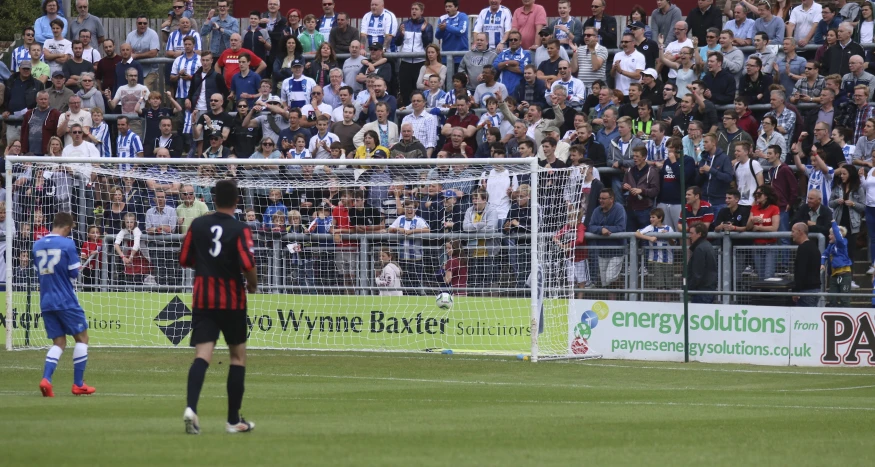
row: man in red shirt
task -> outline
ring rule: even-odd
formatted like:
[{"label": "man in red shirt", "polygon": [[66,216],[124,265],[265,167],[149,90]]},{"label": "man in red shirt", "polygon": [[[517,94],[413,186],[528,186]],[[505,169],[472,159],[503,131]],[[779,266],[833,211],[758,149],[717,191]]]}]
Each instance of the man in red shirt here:
[{"label": "man in red shirt", "polygon": [[349,294],[353,293],[353,289],[355,282],[356,265],[357,261],[358,242],[345,239],[338,241],[338,234],[346,234],[353,233],[351,226],[349,214],[349,209],[353,204],[353,198],[350,190],[346,189],[341,191],[340,198],[340,202],[332,209],[333,227],[333,232],[335,235],[335,263],[337,270],[338,277],[346,289],[344,293]]},{"label": "man in red shirt", "polygon": [[455,127],[451,129],[451,134],[449,139],[441,149],[438,157],[450,157],[457,154],[461,154],[468,159],[474,156],[474,149],[466,143],[464,129],[461,127]]},{"label": "man in red shirt", "polygon": [[230,42],[231,47],[222,52],[215,64],[215,71],[222,74],[226,82],[227,87],[231,89],[231,83],[232,77],[241,71],[238,62],[238,57],[245,52],[253,58],[250,64],[251,70],[253,66],[256,73],[260,75],[265,70],[266,66],[265,62],[258,57],[254,52],[242,47],[242,37],[236,33],[231,35]]},{"label": "man in red shirt", "polygon": [[470,112],[470,104],[469,97],[465,91],[461,91],[456,94],[456,100],[453,106],[456,110],[456,113],[448,118],[441,130],[441,134],[446,138],[451,138],[453,128],[460,127],[464,130],[464,140],[468,147],[473,148],[477,147],[476,139],[476,135],[479,119],[474,113]]}]

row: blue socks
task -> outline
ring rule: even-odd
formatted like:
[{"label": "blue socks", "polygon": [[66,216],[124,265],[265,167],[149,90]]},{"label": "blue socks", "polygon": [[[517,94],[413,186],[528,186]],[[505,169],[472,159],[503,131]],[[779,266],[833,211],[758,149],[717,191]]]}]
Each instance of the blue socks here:
[{"label": "blue socks", "polygon": [[57,366],[59,359],[63,353],[63,349],[57,346],[52,346],[48,351],[46,357],[44,367],[44,371],[43,378],[47,379],[50,383],[52,380],[52,376]]},{"label": "blue socks", "polygon": [[84,374],[87,362],[87,344],[81,343],[76,343],[74,349],[73,355],[74,369],[74,385],[81,386],[84,384]]}]

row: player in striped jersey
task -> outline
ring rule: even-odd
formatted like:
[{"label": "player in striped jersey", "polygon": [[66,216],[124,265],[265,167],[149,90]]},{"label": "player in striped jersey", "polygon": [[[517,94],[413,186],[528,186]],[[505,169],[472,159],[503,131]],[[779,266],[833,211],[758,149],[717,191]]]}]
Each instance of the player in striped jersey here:
[{"label": "player in striped jersey", "polygon": [[44,397],[53,397],[52,376],[67,342],[66,334],[72,335],[76,343],[73,351],[74,373],[74,381],[71,392],[75,395],[87,395],[95,392],[94,388],[86,385],[83,378],[87,362],[88,326],[84,311],[78,301],[71,281],[79,276],[80,262],[79,255],[72,239],[68,238],[73,228],[73,219],[70,213],[62,212],[55,215],[51,233],[33,244],[33,255],[39,275],[40,306],[44,325],[48,337],[53,343],[46,356],[43,377],[39,386]]},{"label": "player in striped jersey", "polygon": [[230,365],[227,384],[228,400],[228,417],[226,427],[228,433],[251,432],[255,423],[247,422],[240,414],[244,390],[247,332],[247,293],[257,293],[257,277],[252,234],[248,226],[234,218],[238,200],[238,187],[234,180],[222,180],[216,183],[214,199],[216,207],[216,213],[199,217],[193,221],[186,235],[180,254],[180,266],[194,268],[191,345],[195,348],[196,355],[188,374],[187,405],[184,414],[186,433],[198,435],[200,431],[197,413],[197,405],[208,367],[220,332],[230,349]]},{"label": "player in striped jersey", "polygon": [[489,48],[501,52],[504,48],[507,32],[511,30],[512,14],[508,8],[501,5],[501,0],[490,0],[488,8],[484,8],[479,14],[475,23],[473,33],[486,33],[488,37]]},{"label": "player in striped jersey", "polygon": [[[640,229],[635,234],[636,238],[645,241],[644,245],[647,262],[648,283],[646,288],[654,290],[667,290],[676,287],[676,284],[670,284],[668,278],[673,277],[674,273],[672,266],[673,260],[673,254],[669,247],[671,241],[664,239],[659,239],[651,234],[668,233],[674,231],[672,227],[664,224],[665,214],[661,208],[656,208],[650,211],[650,225]],[[671,297],[667,294],[658,294],[658,301],[668,302]]]},{"label": "player in striped jersey", "polygon": [[384,0],[371,0],[370,5],[371,11],[365,14],[359,26],[361,34],[367,46],[377,43],[382,45],[385,50],[394,50],[394,46],[390,47],[392,40],[397,33],[399,25],[396,16],[391,12],[384,8]]},{"label": "player in striped jersey", "polygon": [[[120,115],[117,120],[117,126],[118,132],[116,148],[116,157],[125,158],[144,157],[144,150],[140,137],[129,128],[128,116]],[[134,167],[130,164],[120,164],[119,169],[123,172],[130,170]]]}]

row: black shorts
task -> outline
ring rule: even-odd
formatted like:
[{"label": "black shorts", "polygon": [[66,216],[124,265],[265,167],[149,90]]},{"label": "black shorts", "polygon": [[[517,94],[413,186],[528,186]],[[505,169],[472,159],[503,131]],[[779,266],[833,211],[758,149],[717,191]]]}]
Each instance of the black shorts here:
[{"label": "black shorts", "polygon": [[248,333],[247,314],[246,310],[194,310],[192,316],[192,332],[190,345],[193,347],[198,344],[217,341],[220,333],[224,336],[225,342],[229,345],[238,345],[246,342]]}]

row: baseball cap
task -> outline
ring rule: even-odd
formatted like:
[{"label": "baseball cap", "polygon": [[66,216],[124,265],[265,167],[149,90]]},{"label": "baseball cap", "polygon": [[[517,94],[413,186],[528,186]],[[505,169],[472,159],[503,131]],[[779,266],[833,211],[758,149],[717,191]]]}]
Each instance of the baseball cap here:
[{"label": "baseball cap", "polygon": [[383,159],[388,158],[388,155],[385,150],[381,149],[376,149],[372,155],[372,158],[378,158]]},{"label": "baseball cap", "polygon": [[550,27],[545,27],[540,30],[538,34],[541,36],[548,36],[553,34],[554,32],[554,28]]},{"label": "baseball cap", "polygon": [[30,60],[24,60],[19,63],[19,68],[27,68],[32,69],[32,64]]},{"label": "baseball cap", "polygon": [[642,73],[642,75],[646,75],[650,76],[655,79],[659,76],[658,75],[655,69],[651,68],[646,68]]},{"label": "baseball cap", "polygon": [[267,99],[266,103],[269,104],[282,104],[282,102],[280,98],[274,95],[272,95]]},{"label": "baseball cap", "polygon": [[56,71],[52,74],[52,78],[61,77],[65,77],[64,73],[61,71]]},{"label": "baseball cap", "polygon": [[382,50],[383,48],[382,44],[378,43],[373,43],[369,46],[369,50]]},{"label": "baseball cap", "polygon": [[303,68],[304,64],[303,61],[300,59],[296,58],[296,60],[295,58],[291,64],[291,67],[302,66]]},{"label": "baseball cap", "polygon": [[210,137],[211,141],[213,139],[221,139],[222,137],[223,136],[219,133],[212,133]]},{"label": "baseball cap", "polygon": [[453,198],[457,197],[455,191],[453,190],[448,190],[450,189],[443,191],[443,196],[447,198]]},{"label": "baseball cap", "polygon": [[643,29],[645,28],[645,24],[643,22],[639,21],[635,21],[630,24],[630,29]]},{"label": "baseball cap", "polygon": [[560,133],[560,132],[559,128],[554,125],[551,125],[544,128],[543,133],[551,132]]}]

